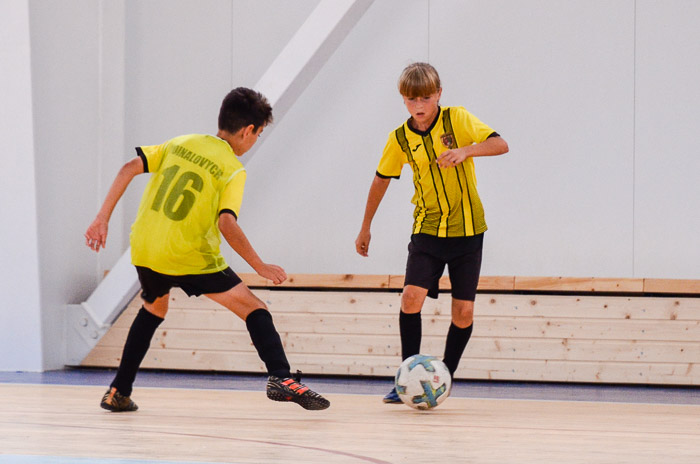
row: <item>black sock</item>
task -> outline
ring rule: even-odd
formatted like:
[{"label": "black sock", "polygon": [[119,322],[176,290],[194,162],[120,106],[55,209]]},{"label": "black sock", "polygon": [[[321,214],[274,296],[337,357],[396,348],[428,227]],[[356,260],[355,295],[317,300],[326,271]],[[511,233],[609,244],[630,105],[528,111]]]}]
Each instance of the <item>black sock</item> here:
[{"label": "black sock", "polygon": [[452,323],[451,324],[448,331],[445,348],[444,361],[450,372],[451,376],[453,376],[459,364],[460,360],[472,333],[473,324],[465,328],[460,328]]},{"label": "black sock", "polygon": [[123,396],[131,396],[132,388],[139,367],[149,349],[151,340],[157,328],[163,320],[163,319],[150,313],[142,306],[130,328],[124,347],[120,364],[115,378],[110,387],[115,387]]},{"label": "black sock", "polygon": [[402,354],[402,360],[419,353],[420,349],[422,333],[422,325],[421,314],[420,312],[411,314],[405,313],[401,310],[399,320]]},{"label": "black sock", "polygon": [[265,364],[269,375],[283,378],[290,377],[290,367],[279,335],[274,325],[270,312],[264,309],[257,309],[249,314],[245,322],[253,343],[261,359]]}]

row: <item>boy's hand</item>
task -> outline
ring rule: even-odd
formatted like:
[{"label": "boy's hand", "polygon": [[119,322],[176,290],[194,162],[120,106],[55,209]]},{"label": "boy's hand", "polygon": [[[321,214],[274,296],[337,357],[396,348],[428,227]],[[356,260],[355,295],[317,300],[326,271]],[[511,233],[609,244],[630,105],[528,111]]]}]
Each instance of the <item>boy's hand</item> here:
[{"label": "boy's hand", "polygon": [[283,283],[287,278],[286,273],[282,267],[276,265],[263,263],[256,271],[260,276],[270,280],[276,285]]},{"label": "boy's hand", "polygon": [[369,244],[371,239],[371,235],[369,230],[361,230],[355,242],[356,248],[357,253],[367,258],[368,254]]},{"label": "boy's hand", "polygon": [[436,160],[439,167],[444,168],[449,168],[454,167],[458,165],[468,158],[467,154],[466,147],[462,147],[454,150],[448,150],[442,153]]},{"label": "boy's hand", "polygon": [[84,235],[86,240],[86,245],[90,248],[97,252],[99,252],[100,247],[105,248],[108,231],[108,223],[98,217],[93,222],[88,228]]}]

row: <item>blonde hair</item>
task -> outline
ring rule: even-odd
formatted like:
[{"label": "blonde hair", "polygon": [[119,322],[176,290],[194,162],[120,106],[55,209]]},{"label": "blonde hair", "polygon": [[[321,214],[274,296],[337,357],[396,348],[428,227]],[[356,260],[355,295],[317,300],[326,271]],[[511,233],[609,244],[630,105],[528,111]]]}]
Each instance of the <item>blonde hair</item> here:
[{"label": "blonde hair", "polygon": [[440,78],[435,68],[431,64],[420,62],[416,62],[406,67],[402,72],[398,82],[398,89],[401,95],[411,98],[428,96],[438,92],[441,88]]}]

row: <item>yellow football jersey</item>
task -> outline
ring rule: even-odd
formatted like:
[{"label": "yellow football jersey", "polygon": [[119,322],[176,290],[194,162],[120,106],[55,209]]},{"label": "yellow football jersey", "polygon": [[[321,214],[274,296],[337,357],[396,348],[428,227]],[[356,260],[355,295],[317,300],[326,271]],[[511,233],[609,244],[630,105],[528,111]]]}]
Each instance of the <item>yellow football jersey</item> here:
[{"label": "yellow football jersey", "polygon": [[441,237],[451,237],[470,236],[482,233],[487,230],[482,203],[477,192],[474,163],[471,157],[453,168],[441,169],[435,160],[446,150],[482,142],[496,133],[492,129],[462,107],[441,107],[437,118],[429,129],[423,132],[411,128],[407,121],[390,134],[377,170],[377,175],[386,178],[399,178],[403,165],[408,164],[412,167],[415,192],[411,202],[415,204],[413,233],[421,233]]},{"label": "yellow football jersey", "polygon": [[220,234],[217,224],[220,211],[229,210],[238,216],[242,200],[246,176],[245,169],[227,142],[215,136],[194,134],[177,137],[159,145],[138,147],[137,152],[144,162],[145,171],[152,174],[143,194],[137,216],[130,232],[132,263],[164,274],[173,275],[203,274],[217,272],[228,267],[220,251]]}]

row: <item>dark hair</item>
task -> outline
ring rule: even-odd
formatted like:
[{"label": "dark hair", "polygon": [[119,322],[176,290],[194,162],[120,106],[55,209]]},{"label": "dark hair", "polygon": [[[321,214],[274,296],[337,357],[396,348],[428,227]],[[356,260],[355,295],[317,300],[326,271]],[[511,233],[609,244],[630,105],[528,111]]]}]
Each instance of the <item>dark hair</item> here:
[{"label": "dark hair", "polygon": [[260,93],[251,89],[243,87],[239,87],[230,91],[223,100],[220,110],[218,121],[219,130],[224,130],[232,134],[245,127],[252,124],[256,131],[259,127],[269,125],[273,121],[272,109],[267,99]]}]

